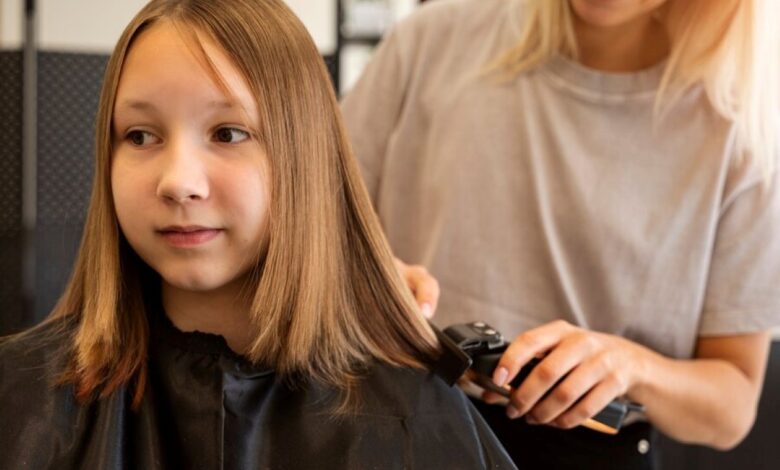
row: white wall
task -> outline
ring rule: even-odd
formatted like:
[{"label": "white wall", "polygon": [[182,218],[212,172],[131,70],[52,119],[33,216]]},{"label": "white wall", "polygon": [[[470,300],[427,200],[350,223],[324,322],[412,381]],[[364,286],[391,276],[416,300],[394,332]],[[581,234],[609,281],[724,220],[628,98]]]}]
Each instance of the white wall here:
[{"label": "white wall", "polygon": [[144,0],[123,0],[119,1],[95,0],[38,0],[37,7],[39,48],[43,50],[94,53],[110,53],[124,28],[132,17],[148,1]]},{"label": "white wall", "polygon": [[[37,5],[39,38],[39,47],[44,50],[79,52],[110,53],[124,28],[135,13],[148,1],[146,0],[39,0]],[[285,0],[306,25],[322,52],[326,54],[334,52],[336,45],[336,0]],[[24,0],[0,0],[5,4],[18,4],[20,9]],[[3,13],[3,24],[7,21]]]},{"label": "white wall", "polygon": [[336,50],[337,36],[337,30],[336,23],[337,19],[336,10],[336,0],[284,0],[288,5],[301,19],[308,29],[319,49],[322,54],[331,54]]},{"label": "white wall", "polygon": [[17,49],[21,48],[23,37],[23,6],[24,0],[0,0],[0,48],[5,49]]}]

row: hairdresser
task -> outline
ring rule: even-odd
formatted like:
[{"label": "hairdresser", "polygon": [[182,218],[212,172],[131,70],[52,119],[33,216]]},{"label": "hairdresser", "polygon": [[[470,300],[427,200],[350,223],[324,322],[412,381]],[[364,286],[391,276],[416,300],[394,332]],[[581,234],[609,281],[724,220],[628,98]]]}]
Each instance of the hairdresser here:
[{"label": "hairdresser", "polygon": [[[752,428],[765,372],[771,327],[780,324],[780,201],[776,168],[780,138],[780,57],[776,21],[780,7],[775,0],[439,0],[427,3],[390,33],[343,105],[348,130],[374,204],[401,269],[420,302],[440,326],[481,319],[513,340],[492,377],[502,387],[534,356],[544,359],[504,404],[497,393],[486,392],[475,401],[520,468],[653,468],[656,430],[679,441],[723,449],[735,447]],[[618,396],[643,404],[646,411],[614,437],[578,426]]]}]

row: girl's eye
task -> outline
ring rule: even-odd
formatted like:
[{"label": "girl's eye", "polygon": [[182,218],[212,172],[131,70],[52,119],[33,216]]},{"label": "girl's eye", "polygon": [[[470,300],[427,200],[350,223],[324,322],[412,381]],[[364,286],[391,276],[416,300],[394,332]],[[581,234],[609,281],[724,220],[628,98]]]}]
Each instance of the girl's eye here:
[{"label": "girl's eye", "polygon": [[248,132],[235,128],[223,127],[216,130],[214,137],[217,142],[224,143],[239,143],[246,140],[251,136]]},{"label": "girl's eye", "polygon": [[134,130],[127,133],[126,139],[132,143],[133,145],[141,147],[147,145],[158,143],[159,139],[155,136],[149,132],[138,130]]}]

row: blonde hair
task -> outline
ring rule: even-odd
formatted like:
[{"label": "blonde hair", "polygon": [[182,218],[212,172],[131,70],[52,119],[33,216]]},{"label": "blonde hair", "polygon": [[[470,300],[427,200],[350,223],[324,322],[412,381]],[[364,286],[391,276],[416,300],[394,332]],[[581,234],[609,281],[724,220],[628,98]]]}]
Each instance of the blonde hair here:
[{"label": "blonde hair", "polygon": [[[691,86],[702,84],[711,103],[718,113],[735,124],[738,157],[749,153],[768,176],[774,171],[780,148],[780,38],[776,22],[780,16],[780,3],[776,0],[670,0],[657,12],[669,35],[671,50],[657,96],[656,110],[667,109]],[[578,50],[569,0],[524,0],[523,5],[521,31],[517,46],[501,56],[491,69],[516,74],[531,69],[560,54],[576,59]]]},{"label": "blonde hair", "polygon": [[218,81],[220,76],[205,53],[198,35],[203,35],[221,47],[247,81],[260,110],[259,137],[268,155],[271,179],[270,218],[263,256],[253,275],[251,317],[257,333],[248,353],[249,359],[269,364],[285,377],[312,379],[343,390],[348,402],[363,368],[374,359],[398,366],[422,367],[432,364],[439,352],[434,337],[398,274],[349,147],[334,91],[321,57],[303,25],[280,0],[153,0],[128,24],[107,64],[96,122],[96,169],[84,234],[72,277],[51,318],[77,318],[77,325],[72,344],[72,361],[62,380],[76,385],[77,397],[84,401],[107,395],[131,381],[134,385],[134,405],[138,407],[144,391],[149,334],[143,284],[157,278],[131,249],[119,230],[110,187],[113,107],[123,63],[135,37],[157,20],[170,21],[194,43],[209,73]]}]

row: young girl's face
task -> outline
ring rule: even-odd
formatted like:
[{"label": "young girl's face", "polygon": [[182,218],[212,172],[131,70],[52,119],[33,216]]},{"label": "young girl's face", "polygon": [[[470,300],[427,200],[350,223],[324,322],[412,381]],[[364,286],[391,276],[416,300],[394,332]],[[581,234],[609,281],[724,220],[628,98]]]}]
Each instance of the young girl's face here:
[{"label": "young girl's face", "polygon": [[253,96],[243,78],[221,49],[210,41],[202,40],[206,52],[230,89],[230,96],[221,90],[171,23],[163,21],[153,25],[134,40],[123,67],[118,87],[113,118],[113,147],[111,180],[114,202],[121,229],[129,243],[142,259],[156,271],[169,286],[190,291],[210,291],[242,279],[256,259],[264,237],[269,194],[266,155],[251,129],[258,129],[258,110]]}]

